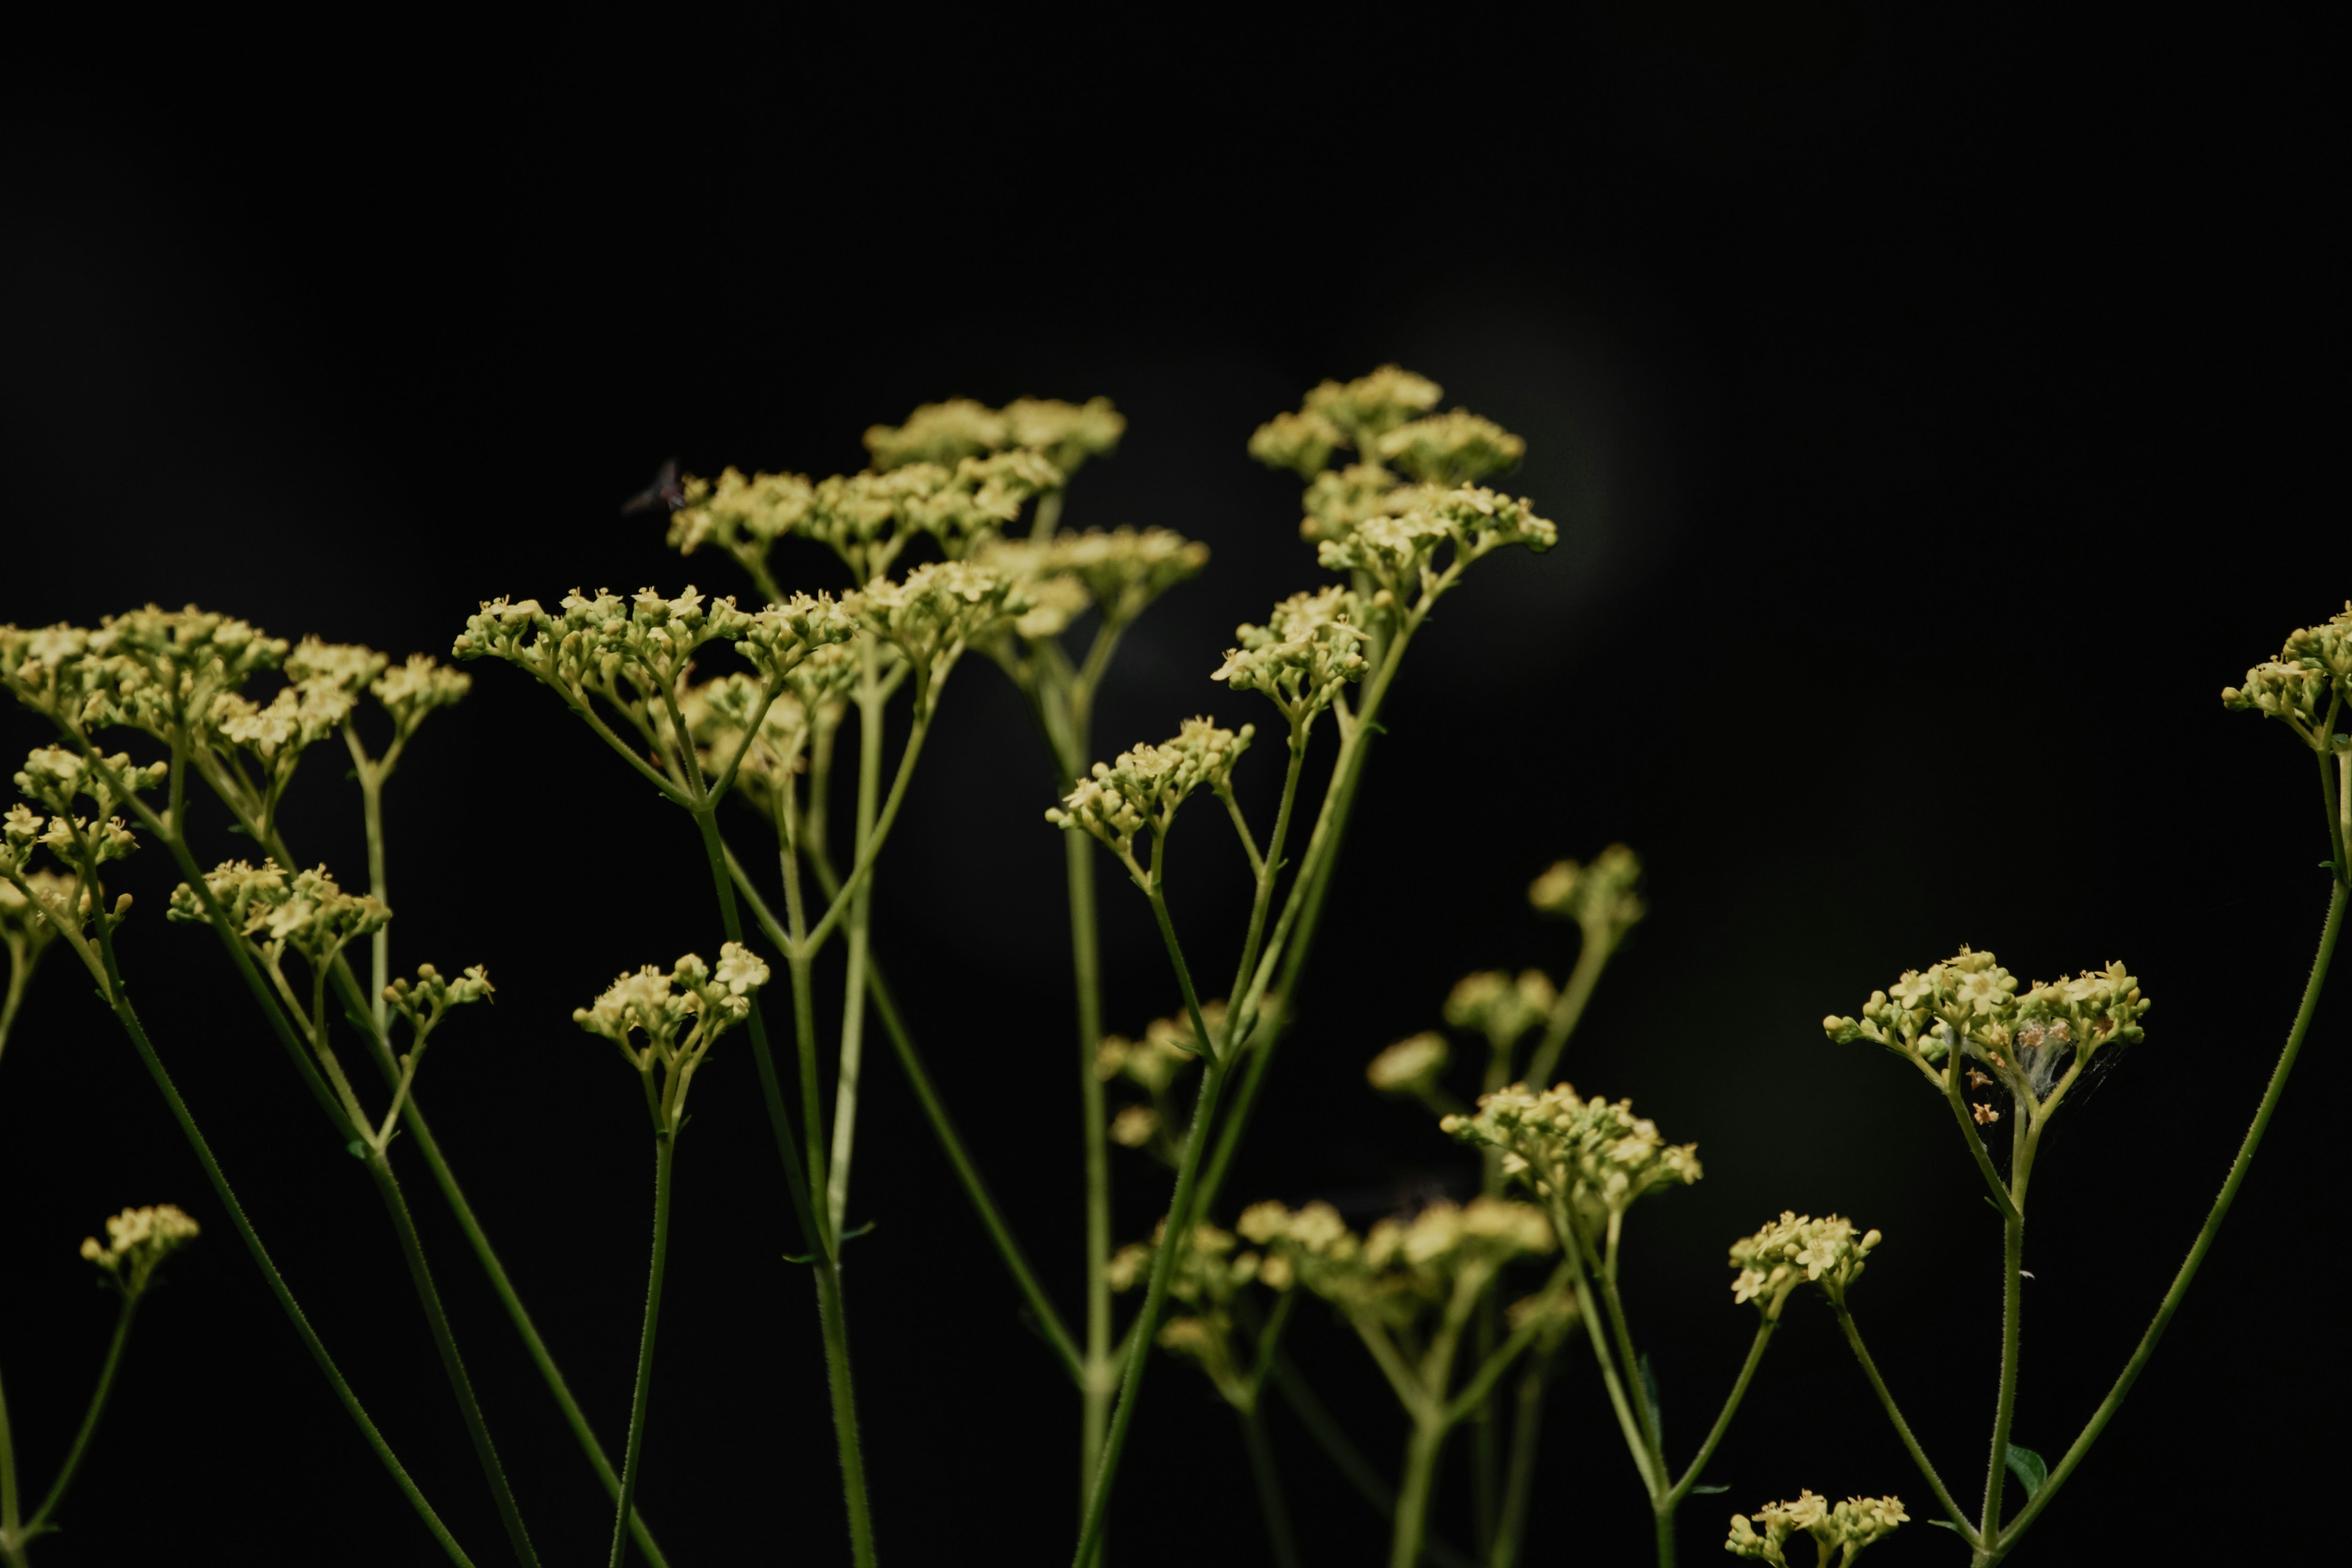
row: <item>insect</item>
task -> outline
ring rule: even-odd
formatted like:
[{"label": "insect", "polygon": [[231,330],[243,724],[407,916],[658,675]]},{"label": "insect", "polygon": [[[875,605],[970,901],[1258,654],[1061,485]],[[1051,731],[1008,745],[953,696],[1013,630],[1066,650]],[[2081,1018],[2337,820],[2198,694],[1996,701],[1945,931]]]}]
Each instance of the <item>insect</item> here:
[{"label": "insect", "polygon": [[620,510],[623,514],[636,514],[660,510],[666,513],[678,510],[685,503],[677,460],[673,458],[665,461],[658,469],[651,484],[622,504]]}]

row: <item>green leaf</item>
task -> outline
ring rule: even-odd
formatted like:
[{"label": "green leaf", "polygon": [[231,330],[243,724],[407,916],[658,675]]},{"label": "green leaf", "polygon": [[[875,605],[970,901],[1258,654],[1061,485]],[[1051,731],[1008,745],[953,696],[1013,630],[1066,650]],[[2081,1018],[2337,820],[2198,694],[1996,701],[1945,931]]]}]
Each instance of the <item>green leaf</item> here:
[{"label": "green leaf", "polygon": [[1727,1485],[1717,1484],[1702,1484],[1692,1486],[1689,1489],[1690,1495],[1706,1495],[1725,1493],[1730,1489]]},{"label": "green leaf", "polygon": [[1950,1521],[1943,1520],[1931,1520],[1927,1522],[1935,1527],[1943,1528],[1952,1531],[1956,1534],[1963,1534],[1959,1526]]},{"label": "green leaf", "polygon": [[2029,1502],[2038,1492],[2047,1479],[2047,1465],[2036,1451],[2011,1443],[2006,1449],[2007,1468],[2015,1474],[2024,1488]]},{"label": "green leaf", "polygon": [[1649,1356],[1645,1353],[1637,1358],[1643,1395],[1650,1419],[1651,1431],[1660,1448],[1664,1447],[1663,1423],[1657,1381]]}]

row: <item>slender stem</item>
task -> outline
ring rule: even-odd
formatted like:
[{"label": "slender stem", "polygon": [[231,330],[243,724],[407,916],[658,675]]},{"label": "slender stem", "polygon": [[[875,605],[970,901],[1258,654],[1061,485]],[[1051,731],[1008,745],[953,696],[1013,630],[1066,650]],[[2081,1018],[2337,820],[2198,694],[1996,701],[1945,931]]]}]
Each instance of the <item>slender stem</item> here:
[{"label": "slender stem", "polygon": [[1538,1352],[1522,1373],[1517,1386],[1509,1461],[1487,1568],[1515,1568],[1531,1496],[1542,1423],[1543,1406],[1557,1352],[1556,1347]]},{"label": "slender stem", "polygon": [[874,1568],[877,1557],[863,1460],[850,1361],[840,1267],[836,1259],[820,1255],[813,1262],[828,1371],[828,1384],[836,1435],[855,1568]]},{"label": "slender stem", "polygon": [[[403,1122],[413,1144],[420,1152],[541,1377],[607,1496],[618,1500],[620,1479],[584,1415],[457,1182],[413,1093],[402,1111]],[[633,1509],[629,1516],[632,1534],[649,1568],[667,1568],[667,1561],[639,1510]]]},{"label": "slender stem", "polygon": [[889,792],[880,809],[871,837],[845,879],[842,891],[835,895],[824,914],[802,942],[811,957],[821,948],[845,912],[848,903],[863,886],[894,824],[918,762],[929,727],[927,715],[918,710]]},{"label": "slender stem", "polygon": [[[104,1413],[137,1310],[138,1299],[126,1293],[121,1300],[116,1327],[83,1421],[56,1479],[21,1532],[26,1537],[40,1531],[67,1492]],[[13,1508],[0,1498],[0,1526],[14,1525]],[[0,1413],[0,1434],[5,1434],[5,1415]],[[5,1435],[0,1435],[0,1446],[5,1446]]]},{"label": "slender stem", "polygon": [[1587,925],[1575,965],[1548,1016],[1546,1029],[1529,1060],[1526,1075],[1527,1081],[1538,1088],[1549,1083],[1564,1047],[1579,1023],[1601,976],[1613,954],[1615,945],[1591,925]]},{"label": "slender stem", "polygon": [[[1155,1249],[1144,1305],[1130,1336],[1119,1395],[1074,1560],[1079,1568],[1091,1564],[1101,1539],[1120,1458],[1136,1411],[1154,1330],[1164,1304],[1173,1263],[1189,1232],[1197,1177],[1226,1074],[1213,1055],[1205,1059],[1199,1098],[1188,1131],[1166,1222],[1166,1243]],[[1172,932],[1162,927],[1171,944],[1171,958],[1181,963],[1174,949]],[[1153,903],[1164,919],[1164,909],[1154,893]]]},{"label": "slender stem", "polygon": [[[1637,1383],[1642,1377],[1640,1359],[1630,1333],[1630,1327],[1615,1281],[1615,1218],[1612,1215],[1610,1258],[1599,1275],[1601,1294],[1626,1380]],[[1643,1397],[1634,1405],[1637,1425],[1652,1458],[1653,1491],[1664,1491],[1668,1486],[1668,1474],[1663,1456],[1662,1434],[1657,1429],[1645,1387]]]},{"label": "slender stem", "polygon": [[1675,1484],[1664,1505],[1669,1509],[1678,1505],[1698,1481],[1729,1428],[1736,1412],[1742,1402],[1779,1322],[1778,1316],[1767,1316],[1759,1325],[1741,1369],[1710,1431],[1679,1481]]},{"label": "slender stem", "polygon": [[[362,788],[371,892],[378,902],[389,908],[385,843],[382,810],[382,777],[361,748],[355,733],[345,726]],[[389,1026],[389,1004],[384,993],[390,983],[389,922],[378,928],[372,937],[370,1009],[380,1035]]]},{"label": "slender stem", "polygon": [[28,949],[12,939],[9,943],[10,968],[5,994],[0,995],[0,1053],[4,1053],[26,990],[32,964]]},{"label": "slender stem", "polygon": [[[870,874],[854,892],[846,921],[846,974],[837,1065],[832,1151],[827,1186],[828,1226],[837,1236],[845,1226],[861,1072],[873,883]],[[883,752],[884,706],[878,695],[877,650],[871,638],[860,639],[863,662],[859,692],[860,742],[856,820],[855,856],[861,861],[869,858],[878,808]]]},{"label": "slender stem", "polygon": [[[2021,1215],[2004,1217],[2003,1244],[2003,1310],[2000,1366],[1985,1492],[1978,1528],[1980,1538],[1997,1542],[2000,1538],[2007,1473],[2007,1455],[2013,1421],[2021,1340],[2021,1285],[2023,1224]],[[2012,1188],[2021,1190],[2024,1184],[2026,1151],[2021,1130],[2013,1130]]]},{"label": "slender stem", "polygon": [[1865,1346],[1855,1322],[1843,1302],[1832,1302],[1833,1310],[1865,1375],[1910,1457],[1948,1516],[1973,1547],[1980,1541],[1978,1530],[1956,1502],[1902,1414]]},{"label": "slender stem", "polygon": [[365,1162],[391,1218],[430,1331],[473,1447],[519,1563],[536,1568],[538,1559],[486,1423],[435,1286],[409,1212],[387,1158],[379,1151],[370,1151]]},{"label": "slender stem", "polygon": [[1277,1568],[1300,1568],[1300,1561],[1276,1459],[1263,1426],[1260,1411],[1255,1407],[1237,1412],[1267,1531],[1274,1563]]},{"label": "slender stem", "polygon": [[1419,1559],[1421,1543],[1427,1526],[1428,1503],[1447,1427],[1443,1418],[1426,1414],[1416,1420],[1408,1443],[1391,1535],[1390,1568],[1412,1568]]},{"label": "slender stem", "polygon": [[2008,1527],[1994,1551],[2001,1554],[2010,1550],[2083,1461],[2144,1369],[2199,1270],[2236,1196],[2273,1116],[2312,1022],[2340,931],[2348,894],[2347,885],[2339,880],[2332,890],[2318,949],[2299,1007],[2264,1095],[2214,1204],[2150,1324],[2112,1388],[2037,1492]]},{"label": "slender stem", "polygon": [[1099,1466],[1116,1386],[1111,1292],[1108,1271],[1111,1250],[1111,1175],[1104,1087],[1095,1066],[1102,1035],[1098,935],[1092,846],[1081,834],[1065,833],[1066,877],[1070,909],[1073,968],[1078,1042],[1077,1061],[1086,1188],[1084,1251],[1086,1276],[1086,1348],[1081,1377],[1081,1499],[1091,1489]]},{"label": "slender stem", "polygon": [[217,1197],[306,1348],[371,1447],[450,1562],[469,1568],[472,1563],[400,1462],[348,1384],[296,1301],[229,1185],[221,1168],[155,1051],[124,991],[105,921],[98,921],[108,1002],[165,1100],[209,1180]]},{"label": "slender stem", "polygon": [[1086,1367],[1057,1310],[1036,1278],[961,1141],[900,1017],[877,963],[869,963],[866,981],[876,1011],[940,1143],[1047,1342],[1075,1383],[1085,1386]]},{"label": "slender stem", "polygon": [[1992,1163],[1960,1091],[1960,1075],[1963,1069],[1963,1048],[1957,1038],[1950,1044],[1949,1054],[1941,1079],[1948,1107],[2005,1224],[2018,1222],[2021,1216],[2009,1185],[2002,1181]]},{"label": "slender stem", "polygon": [[616,1502],[616,1513],[608,1560],[611,1568],[622,1568],[629,1534],[625,1526],[631,1517],[640,1474],[655,1344],[666,1268],[676,1138],[669,1129],[656,1130],[655,1197],[650,1271],[630,1417]]},{"label": "slender stem", "polygon": [[13,1558],[22,1536],[18,1481],[14,1452],[12,1428],[9,1420],[4,1383],[0,1383],[0,1546],[5,1546]]},{"label": "slender stem", "polygon": [[2316,754],[2331,852],[2332,874],[2339,885],[2352,879],[2352,867],[2347,864],[2347,837],[2352,837],[2352,828],[2346,826],[2345,814],[2347,802],[2340,797],[2335,770],[2330,768],[2330,755],[2324,751]]},{"label": "slender stem", "polygon": [[[1637,1420],[1628,1397],[1592,1291],[1582,1255],[1582,1243],[1565,1211],[1556,1201],[1551,1217],[1570,1269],[1572,1284],[1579,1301],[1580,1317],[1586,1328],[1612,1406],[1646,1491],[1654,1498],[1664,1488],[1664,1479],[1653,1468],[1643,1423]],[[1624,1379],[1637,1375],[1637,1367],[1625,1367]]]}]

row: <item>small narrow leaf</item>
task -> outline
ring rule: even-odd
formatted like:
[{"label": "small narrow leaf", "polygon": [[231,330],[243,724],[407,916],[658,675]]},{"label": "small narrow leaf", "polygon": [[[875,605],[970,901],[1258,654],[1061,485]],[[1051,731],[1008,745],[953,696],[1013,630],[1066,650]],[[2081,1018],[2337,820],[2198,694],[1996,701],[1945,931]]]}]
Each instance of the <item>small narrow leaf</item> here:
[{"label": "small narrow leaf", "polygon": [[1662,1413],[1657,1383],[1650,1357],[1645,1353],[1639,1357],[1638,1363],[1642,1382],[1643,1396],[1650,1418],[1652,1435],[1663,1449],[1664,1443]]},{"label": "small narrow leaf", "polygon": [[1932,1520],[1926,1521],[1935,1527],[1941,1528],[1950,1531],[1957,1534],[1962,1533],[1958,1525],[1949,1521],[1944,1520]]},{"label": "small narrow leaf", "polygon": [[1725,1493],[1729,1490],[1728,1486],[1720,1484],[1701,1484],[1693,1486],[1689,1489],[1691,1495],[1706,1495]]},{"label": "small narrow leaf", "polygon": [[2030,1502],[2047,1479],[2047,1465],[2036,1451],[2011,1443],[2006,1449],[2006,1461],[2009,1470],[2015,1474],[2024,1489]]}]

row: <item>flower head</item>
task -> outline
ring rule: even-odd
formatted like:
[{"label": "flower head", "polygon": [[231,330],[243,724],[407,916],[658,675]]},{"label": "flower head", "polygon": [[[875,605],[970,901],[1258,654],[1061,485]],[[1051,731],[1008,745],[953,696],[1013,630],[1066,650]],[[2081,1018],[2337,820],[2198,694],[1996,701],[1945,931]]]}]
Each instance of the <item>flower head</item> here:
[{"label": "flower head", "polygon": [[1612,1102],[1579,1097],[1570,1084],[1562,1083],[1538,1093],[1520,1083],[1480,1097],[1475,1114],[1446,1116],[1442,1130],[1461,1142],[1500,1151],[1504,1173],[1556,1207],[1555,1215],[1582,1226],[1599,1226],[1645,1194],[1697,1181],[1702,1173],[1693,1145],[1665,1144],[1653,1121],[1633,1115],[1628,1100]]},{"label": "flower head", "polygon": [[1827,1500],[1804,1489],[1794,1501],[1767,1503],[1753,1516],[1733,1515],[1726,1548],[1735,1555],[1788,1568],[1784,1546],[1800,1531],[1812,1537],[1824,1564],[1836,1553],[1840,1564],[1850,1564],[1864,1548],[1883,1539],[1908,1519],[1899,1497],[1851,1498],[1832,1507]]},{"label": "flower head", "polygon": [[1833,1300],[1843,1300],[1846,1288],[1863,1273],[1865,1258],[1882,1238],[1876,1229],[1858,1236],[1850,1221],[1834,1215],[1817,1219],[1783,1210],[1778,1220],[1732,1245],[1729,1263],[1739,1271],[1732,1288],[1736,1302],[1754,1301],[1768,1319],[1777,1319],[1789,1294],[1799,1283],[1816,1282]]},{"label": "flower head", "polygon": [[1377,1055],[1366,1068],[1366,1078],[1376,1091],[1394,1098],[1419,1097],[1432,1092],[1449,1062],[1451,1049],[1444,1037],[1433,1031],[1425,1031],[1393,1043]]},{"label": "flower head", "polygon": [[1570,859],[1559,860],[1534,881],[1528,891],[1530,904],[1538,912],[1574,921],[1583,928],[1585,940],[1612,950],[1633,926],[1647,912],[1636,888],[1643,870],[1637,856],[1622,844],[1612,844],[1587,865]]},{"label": "flower head", "polygon": [[1444,1021],[1455,1027],[1475,1029],[1486,1036],[1495,1052],[1508,1052],[1525,1035],[1545,1024],[1558,995],[1550,981],[1540,970],[1528,969],[1515,979],[1502,972],[1477,972],[1465,976],[1454,985],[1444,1005]]},{"label": "flower head", "polygon": [[1240,646],[1227,651],[1223,664],[1211,675],[1236,690],[1254,689],[1264,693],[1284,711],[1295,731],[1302,731],[1316,714],[1329,707],[1342,687],[1363,678],[1369,667],[1360,651],[1365,639],[1362,605],[1351,590],[1336,584],[1324,590],[1297,594],[1276,605],[1264,626],[1244,624],[1235,630]]},{"label": "flower head", "polygon": [[667,973],[651,964],[621,975],[587,1007],[575,1009],[572,1019],[584,1029],[610,1040],[642,1075],[661,1077],[656,1115],[658,1130],[672,1134],[684,1123],[686,1097],[694,1074],[720,1035],[750,1015],[754,994],[772,976],[766,963],[741,944],[725,942],[715,968],[692,952],[681,957]]},{"label": "flower head", "polygon": [[[266,858],[257,868],[245,861],[224,862],[204,877],[206,889],[233,929],[272,957],[290,946],[315,965],[328,963],[350,942],[384,927],[392,912],[372,895],[345,893],[323,866],[289,875],[272,859]],[[174,889],[167,912],[171,920],[205,923],[209,918],[204,900],[184,881]]]},{"label": "flower head", "polygon": [[1241,1215],[1237,1229],[1266,1253],[1259,1277],[1276,1289],[1302,1286],[1354,1316],[1391,1326],[1403,1326],[1446,1300],[1465,1278],[1474,1289],[1483,1289],[1510,1259],[1549,1253],[1555,1238],[1541,1211],[1525,1204],[1479,1196],[1465,1205],[1433,1203],[1409,1219],[1384,1219],[1360,1238],[1328,1204],[1315,1202],[1295,1211],[1273,1201],[1254,1205]]},{"label": "flower head", "polygon": [[162,1260],[194,1240],[199,1234],[198,1223],[174,1205],[128,1208],[104,1221],[108,1240],[103,1246],[94,1237],[85,1238],[80,1247],[80,1257],[98,1267],[125,1296],[135,1299],[145,1291]]},{"label": "flower head", "polygon": [[2297,629],[2288,636],[2277,658],[2249,669],[2243,686],[2225,688],[2221,695],[2226,707],[2258,711],[2288,723],[2306,743],[2325,752],[2333,742],[2322,715],[2336,712],[2336,705],[2352,698],[2352,601],[2347,601],[2345,611],[2320,624]]},{"label": "flower head", "polygon": [[1252,741],[1255,728],[1245,724],[1237,731],[1219,728],[1202,716],[1185,721],[1177,736],[1163,743],[1138,745],[1107,763],[1097,762],[1058,806],[1045,811],[1046,821],[1059,827],[1086,831],[1125,858],[1132,858],[1135,835],[1147,826],[1164,835],[1181,804],[1202,785],[1221,794],[1228,790],[1233,769]]}]

